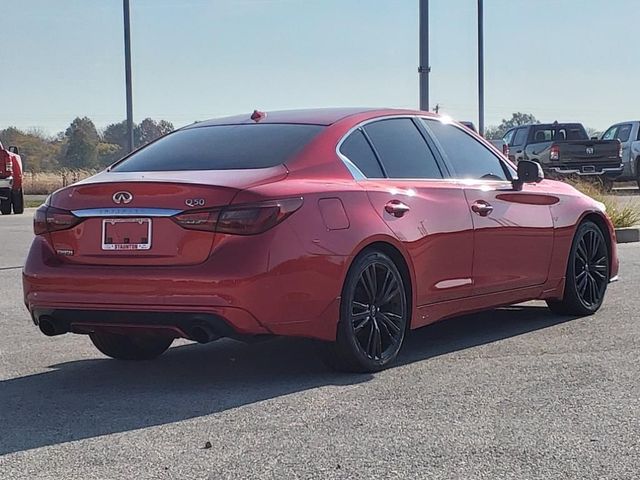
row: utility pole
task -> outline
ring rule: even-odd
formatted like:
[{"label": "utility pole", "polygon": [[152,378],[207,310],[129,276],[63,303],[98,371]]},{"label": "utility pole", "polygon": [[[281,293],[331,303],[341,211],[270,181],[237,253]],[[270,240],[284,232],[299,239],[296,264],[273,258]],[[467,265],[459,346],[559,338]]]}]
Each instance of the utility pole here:
[{"label": "utility pole", "polygon": [[430,71],[429,60],[429,23],[428,19],[429,13],[429,0],[419,0],[419,65],[418,70],[419,74],[420,94],[420,110],[429,111],[429,75]]},{"label": "utility pole", "polygon": [[134,148],[133,117],[132,85],[131,62],[130,27],[130,9],[129,0],[123,0],[124,26],[125,65],[126,102],[127,118],[127,130],[128,152],[131,152]]},{"label": "utility pole", "polygon": [[484,120],[484,36],[483,13],[483,0],[478,0],[478,19],[477,17],[478,25],[478,91],[479,113],[479,131],[480,135],[484,135],[485,131]]}]

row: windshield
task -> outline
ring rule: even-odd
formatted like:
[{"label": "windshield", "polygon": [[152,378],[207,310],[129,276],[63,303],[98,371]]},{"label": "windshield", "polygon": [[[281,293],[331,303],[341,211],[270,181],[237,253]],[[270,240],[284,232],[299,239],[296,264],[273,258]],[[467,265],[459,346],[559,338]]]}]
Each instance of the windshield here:
[{"label": "windshield", "polygon": [[284,163],[299,151],[325,127],[315,125],[293,124],[241,124],[186,128],[167,135],[136,152],[114,166],[111,170],[117,172],[160,171],[210,170],[249,169],[272,167]]}]

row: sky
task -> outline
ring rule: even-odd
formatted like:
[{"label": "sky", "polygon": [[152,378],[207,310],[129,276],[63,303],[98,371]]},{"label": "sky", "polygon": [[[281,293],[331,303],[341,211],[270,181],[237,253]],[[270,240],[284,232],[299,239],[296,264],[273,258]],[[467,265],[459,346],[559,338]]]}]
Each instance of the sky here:
[{"label": "sky", "polygon": [[[148,117],[171,120],[176,127],[209,118],[251,111],[314,107],[347,106],[418,107],[418,0],[131,0],[134,121]],[[485,123],[490,126],[517,111],[532,113],[542,121],[582,121],[586,126],[602,130],[614,122],[640,118],[640,52],[638,45],[639,0],[485,0]],[[88,116],[101,128],[125,118],[122,0],[0,0],[0,128],[11,126],[54,134],[65,129],[76,116]],[[430,106],[441,105],[441,111],[459,120],[478,121],[476,0],[430,0]]]}]

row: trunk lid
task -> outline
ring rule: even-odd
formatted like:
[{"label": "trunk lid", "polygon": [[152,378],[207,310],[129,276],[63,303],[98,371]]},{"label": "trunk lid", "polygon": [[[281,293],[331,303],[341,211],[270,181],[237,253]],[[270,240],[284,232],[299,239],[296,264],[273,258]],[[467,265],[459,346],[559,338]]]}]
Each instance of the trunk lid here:
[{"label": "trunk lid", "polygon": [[619,151],[621,143],[617,140],[576,140],[570,141],[554,143],[559,149],[559,159],[556,163],[571,164],[585,164],[596,165],[604,163],[620,163]]},{"label": "trunk lid", "polygon": [[215,234],[210,232],[187,230],[179,226],[171,217],[185,211],[219,207],[229,205],[240,190],[286,178],[287,170],[283,165],[279,166],[261,169],[167,172],[105,172],[55,193],[50,200],[51,207],[73,212],[82,221],[70,229],[50,233],[49,237],[54,249],[66,262],[89,265],[192,265],[204,262],[209,256],[215,241]]}]

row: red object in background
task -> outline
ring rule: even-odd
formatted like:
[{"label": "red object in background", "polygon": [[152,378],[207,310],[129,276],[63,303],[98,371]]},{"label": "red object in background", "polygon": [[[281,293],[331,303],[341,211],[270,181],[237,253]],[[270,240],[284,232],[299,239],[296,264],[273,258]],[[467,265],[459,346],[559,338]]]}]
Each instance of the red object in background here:
[{"label": "red object in background", "polygon": [[24,210],[23,179],[23,167],[21,158],[17,152],[17,147],[9,147],[6,150],[0,142],[0,210],[2,214],[10,214],[13,209],[13,213],[22,214]]},{"label": "red object in background", "polygon": [[[55,193],[36,216],[36,235],[24,269],[24,299],[35,321],[49,334],[102,332],[178,336],[203,341],[201,326],[207,328],[204,341],[220,336],[289,335],[336,341],[346,280],[364,251],[379,251],[395,261],[405,285],[410,328],[418,328],[446,317],[534,299],[562,299],[567,268],[578,226],[587,218],[599,225],[609,249],[609,277],[616,277],[618,266],[613,228],[597,203],[564,183],[546,180],[511,188],[511,181],[494,177],[461,180],[429,137],[433,133],[419,119],[437,119],[422,112],[402,110],[332,110],[272,112],[257,125],[243,116],[198,123],[139,151],[138,163],[152,167],[142,171],[128,167],[137,155],[108,171]],[[362,148],[369,149],[373,140],[360,132],[374,120],[406,119],[416,138],[425,138],[440,167],[442,178],[368,178],[340,151],[343,140],[354,132]],[[102,246],[105,218],[151,218],[152,231],[149,250],[105,250]],[[203,134],[239,135],[246,130],[266,145],[259,156],[250,152],[250,142],[234,138],[227,156],[224,145],[219,143],[211,161],[222,168],[203,170],[202,153],[188,154],[199,149]],[[469,132],[474,146],[501,160],[504,176],[515,176],[515,169],[489,142]],[[282,145],[291,143],[301,134],[306,140],[279,160],[267,161]],[[389,153],[382,139],[375,149],[376,157]],[[188,147],[171,147],[183,137]],[[170,168],[163,171],[164,148]],[[232,169],[236,157],[245,162]],[[360,168],[381,168],[373,162]]]}]

